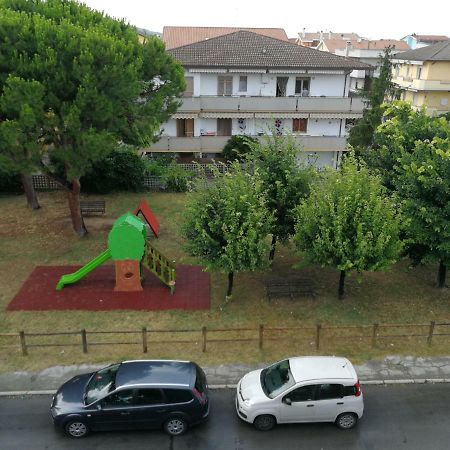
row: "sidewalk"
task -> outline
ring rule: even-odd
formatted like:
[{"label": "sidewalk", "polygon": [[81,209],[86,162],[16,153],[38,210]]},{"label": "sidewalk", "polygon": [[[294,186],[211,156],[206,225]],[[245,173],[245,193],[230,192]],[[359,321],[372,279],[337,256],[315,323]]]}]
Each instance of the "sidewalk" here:
[{"label": "sidewalk", "polygon": [[[429,358],[389,356],[380,361],[372,360],[355,367],[362,384],[405,383],[450,382],[450,356]],[[95,371],[109,364],[91,365],[54,366],[35,373],[22,371],[0,374],[0,395],[22,394],[31,391],[54,391],[65,381],[78,374]],[[243,375],[249,371],[267,366],[267,364],[261,364],[257,366],[235,364],[233,365],[222,365],[214,367],[203,367],[206,373],[209,385],[213,387],[221,387],[234,386]]]}]

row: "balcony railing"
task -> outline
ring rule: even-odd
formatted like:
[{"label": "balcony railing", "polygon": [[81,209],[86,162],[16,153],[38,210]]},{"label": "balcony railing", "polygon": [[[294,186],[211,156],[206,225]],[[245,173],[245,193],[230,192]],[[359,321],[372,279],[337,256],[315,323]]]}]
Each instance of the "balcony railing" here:
[{"label": "balcony railing", "polygon": [[[159,141],[155,143],[150,147],[144,150],[148,152],[195,152],[214,153],[221,152],[226,143],[230,137],[228,136],[211,136],[189,137],[173,137],[163,136]],[[346,141],[345,137],[298,135],[293,137],[294,141],[305,151],[343,151],[346,147]],[[260,137],[255,136],[256,138],[261,139]]]},{"label": "balcony railing", "polygon": [[364,108],[364,103],[363,99],[355,97],[269,97],[265,96],[255,97],[237,97],[207,96],[184,98],[178,112],[220,112],[224,111],[231,112],[332,112],[340,112],[344,113],[349,112],[362,113]]}]

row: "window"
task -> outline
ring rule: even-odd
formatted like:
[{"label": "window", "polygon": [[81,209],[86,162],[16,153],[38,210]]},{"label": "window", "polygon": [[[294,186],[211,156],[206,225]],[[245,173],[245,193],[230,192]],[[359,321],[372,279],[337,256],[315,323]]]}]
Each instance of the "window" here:
[{"label": "window", "polygon": [[297,77],[296,79],[295,88],[295,94],[303,96],[309,96],[310,90],[310,79],[308,78],[301,78]]},{"label": "window", "polygon": [[218,95],[227,96],[231,96],[232,94],[232,77],[230,76],[219,76],[218,79]]},{"label": "window", "polygon": [[89,383],[86,389],[85,400],[85,404],[87,405],[105,396],[109,392],[115,389],[115,380],[116,374],[120,364],[116,364],[105,368],[100,370],[94,374]]},{"label": "window", "polygon": [[395,77],[398,77],[399,75],[400,70],[400,66],[398,65],[396,65],[395,68]]},{"label": "window", "polygon": [[122,407],[129,406],[133,406],[135,398],[133,389],[125,389],[112,394],[106,398],[101,402],[103,407],[106,408]]},{"label": "window", "polygon": [[409,63],[406,67],[406,77],[408,77],[410,73],[410,67]]},{"label": "window", "polygon": [[191,392],[185,389],[165,389],[164,391],[166,398],[167,403],[185,403],[190,401],[194,398],[193,397]]},{"label": "window", "polygon": [[239,91],[242,92],[247,92],[247,76],[240,76],[239,81]]},{"label": "window", "polygon": [[277,77],[276,94],[277,97],[285,97],[286,95],[286,91],[288,79],[288,77]]},{"label": "window", "polygon": [[177,119],[177,137],[192,137],[194,133],[194,119]]},{"label": "window", "polygon": [[332,399],[342,398],[344,395],[344,389],[343,385],[337,384],[322,384],[319,388],[319,394],[318,398],[321,400]]},{"label": "window", "polygon": [[194,78],[192,77],[185,77],[186,84],[186,88],[183,95],[185,97],[192,97],[194,93]]},{"label": "window", "polygon": [[413,96],[412,104],[415,106],[417,106],[418,102],[418,94],[416,93],[414,93]]},{"label": "window", "polygon": [[232,132],[232,120],[230,119],[219,119],[221,118],[217,119],[217,135],[220,136],[231,136]]},{"label": "window", "polygon": [[298,402],[315,400],[316,396],[317,385],[311,385],[307,386],[303,386],[292,391],[288,394],[287,393],[286,398],[290,398],[292,402]]},{"label": "window", "polygon": [[284,360],[265,369],[261,372],[261,376],[262,388],[265,394],[270,398],[274,398],[287,389],[294,386],[295,382],[290,369],[289,360]]},{"label": "window", "polygon": [[136,395],[136,399],[135,404],[143,406],[144,405],[152,405],[159,404],[163,403],[163,398],[161,389],[138,389]]},{"label": "window", "polygon": [[417,73],[416,78],[419,79],[421,78],[422,67],[417,67]]},{"label": "window", "polygon": [[298,119],[293,119],[293,130],[291,130],[295,133],[306,133],[307,129],[307,127],[308,119],[304,118],[296,118]]}]

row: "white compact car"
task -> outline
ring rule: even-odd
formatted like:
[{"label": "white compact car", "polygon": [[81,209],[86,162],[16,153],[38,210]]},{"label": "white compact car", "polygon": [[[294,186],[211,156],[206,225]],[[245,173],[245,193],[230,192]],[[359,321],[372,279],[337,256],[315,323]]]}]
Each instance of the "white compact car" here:
[{"label": "white compact car", "polygon": [[354,368],[348,359],[340,357],[294,357],[276,363],[264,369],[256,370],[245,375],[237,385],[236,402],[237,415],[243,420],[252,424],[259,430],[264,431],[269,430],[277,424],[288,423],[315,422],[334,422],[340,429],[349,429],[355,426],[358,419],[362,417],[364,408],[363,397],[357,375]]}]

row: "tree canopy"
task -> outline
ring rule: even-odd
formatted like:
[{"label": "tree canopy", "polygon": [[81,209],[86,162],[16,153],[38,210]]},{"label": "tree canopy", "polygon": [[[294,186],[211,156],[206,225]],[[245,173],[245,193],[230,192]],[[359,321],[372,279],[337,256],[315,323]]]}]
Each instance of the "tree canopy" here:
[{"label": "tree canopy", "polygon": [[182,229],[182,233],[186,239],[186,249],[189,254],[195,257],[209,270],[228,273],[228,287],[227,296],[232,296],[233,278],[235,272],[257,270],[267,266],[267,256],[269,248],[266,238],[270,232],[272,217],[267,209],[265,197],[257,172],[251,174],[242,170],[238,163],[233,163],[230,170],[222,176],[216,173],[216,177],[212,182],[202,178],[197,182],[194,191],[188,194],[187,204]]},{"label": "tree canopy", "polygon": [[43,106],[46,122],[41,129],[44,148],[52,153],[53,159],[59,160],[65,167],[64,177],[58,177],[47,164],[43,169],[54,176],[69,192],[69,201],[74,227],[81,236],[86,231],[79,212],[79,179],[100,159],[122,141],[130,144],[145,145],[151,142],[158,130],[160,123],[168,119],[176,110],[179,104],[177,98],[185,87],[183,71],[180,65],[165,51],[163,42],[157,38],[148,38],[144,44],[139,43],[136,29],[122,21],[117,21],[74,1],[66,0],[0,0],[0,40],[3,44],[0,59],[0,88],[2,92],[9,76],[18,77],[28,82],[37,81],[43,88]]},{"label": "tree canopy", "polygon": [[343,162],[340,169],[336,171],[330,169],[325,172],[321,181],[316,183],[308,198],[297,207],[298,220],[294,240],[299,250],[303,251],[307,261],[340,269],[340,278],[338,294],[339,298],[344,297],[344,282],[346,274],[351,271],[376,271],[385,269],[396,261],[402,248],[402,242],[400,241],[401,217],[394,201],[387,196],[379,178],[370,174],[366,166],[358,163],[354,156],[347,156]]}]

